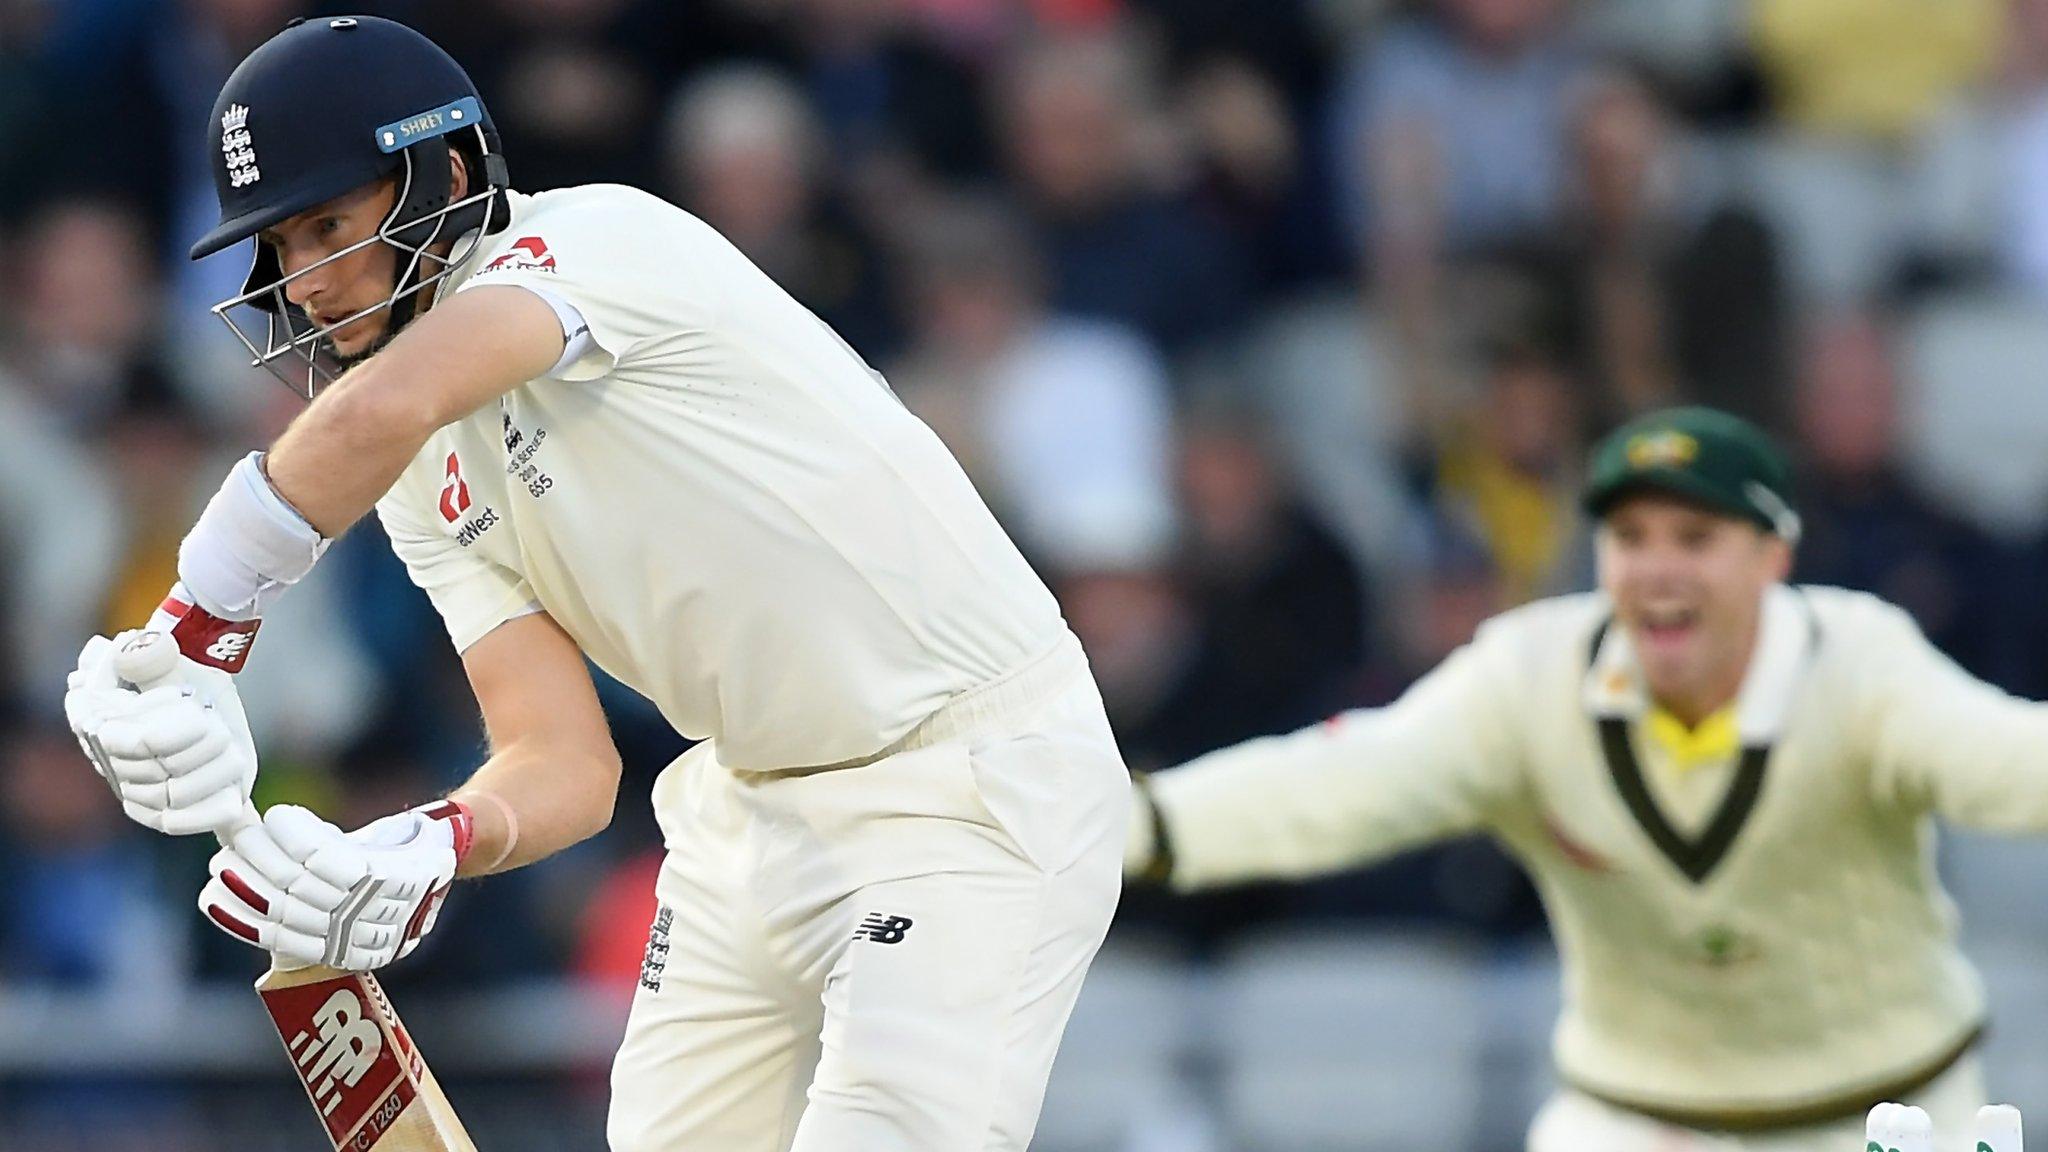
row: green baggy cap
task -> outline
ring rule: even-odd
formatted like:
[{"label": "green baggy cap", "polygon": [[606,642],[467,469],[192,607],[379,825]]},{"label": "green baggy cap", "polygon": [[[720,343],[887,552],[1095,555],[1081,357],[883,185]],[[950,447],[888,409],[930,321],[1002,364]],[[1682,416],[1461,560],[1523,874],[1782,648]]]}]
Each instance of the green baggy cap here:
[{"label": "green baggy cap", "polygon": [[1582,505],[1596,518],[1604,516],[1622,497],[1641,490],[1665,491],[1752,522],[1788,540],[1797,541],[1801,521],[1790,505],[1789,469],[1782,453],[1762,430],[1731,414],[1699,406],[1661,410],[1635,419],[1603,439],[1592,454]]}]

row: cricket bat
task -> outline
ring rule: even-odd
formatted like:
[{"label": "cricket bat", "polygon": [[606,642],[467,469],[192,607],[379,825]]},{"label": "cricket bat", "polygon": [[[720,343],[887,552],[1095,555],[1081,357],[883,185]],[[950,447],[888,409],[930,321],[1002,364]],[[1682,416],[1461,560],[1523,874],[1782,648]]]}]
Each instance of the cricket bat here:
[{"label": "cricket bat", "polygon": [[[316,966],[288,969],[274,967],[254,985],[336,1152],[477,1152],[474,1145],[376,979],[369,974]],[[178,645],[167,633],[143,632],[114,655],[118,677],[141,690],[163,682],[176,668]],[[251,807],[216,835],[226,844],[239,827],[259,819]]]},{"label": "cricket bat", "polygon": [[337,1152],[476,1152],[476,1148],[374,976],[318,967],[271,970],[255,986],[312,1104]]}]

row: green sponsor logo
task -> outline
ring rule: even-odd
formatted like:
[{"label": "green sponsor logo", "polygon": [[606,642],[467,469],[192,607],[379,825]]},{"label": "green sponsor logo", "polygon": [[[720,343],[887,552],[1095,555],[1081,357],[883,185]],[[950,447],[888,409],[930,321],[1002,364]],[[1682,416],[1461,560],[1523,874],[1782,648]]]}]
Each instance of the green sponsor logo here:
[{"label": "green sponsor logo", "polygon": [[[1723,968],[1753,960],[1760,955],[1761,949],[1757,941],[1729,925],[1709,925],[1692,938],[1700,960],[1709,968]],[[1881,1147],[1867,1152],[1892,1152]]]}]

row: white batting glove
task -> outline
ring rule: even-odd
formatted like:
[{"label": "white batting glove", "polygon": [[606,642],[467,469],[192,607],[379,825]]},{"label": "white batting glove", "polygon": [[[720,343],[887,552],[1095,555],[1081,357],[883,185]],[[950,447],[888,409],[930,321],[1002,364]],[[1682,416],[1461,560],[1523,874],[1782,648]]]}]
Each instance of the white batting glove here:
[{"label": "white batting glove", "polygon": [[433,926],[462,857],[467,854],[474,826],[466,807],[454,801],[443,801],[381,819],[349,834],[298,806],[279,805],[265,813],[261,824],[243,828],[210,861],[212,878],[200,894],[199,907],[209,920],[232,936],[271,952],[282,967],[318,964],[353,971],[374,970],[410,953]]},{"label": "white batting glove", "polygon": [[172,835],[190,835],[225,826],[248,804],[257,769],[255,749],[231,675],[184,658],[169,634],[135,630],[111,639],[95,636],[84,645],[77,669],[68,676],[65,710],[69,726],[89,760],[120,801],[125,814],[142,825]]}]

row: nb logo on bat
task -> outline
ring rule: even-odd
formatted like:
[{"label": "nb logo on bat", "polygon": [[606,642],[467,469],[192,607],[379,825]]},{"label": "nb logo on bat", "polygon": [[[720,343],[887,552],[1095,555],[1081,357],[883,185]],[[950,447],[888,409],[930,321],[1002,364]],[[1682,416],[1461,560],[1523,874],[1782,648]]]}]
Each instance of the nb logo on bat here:
[{"label": "nb logo on bat", "polygon": [[853,940],[866,940],[874,943],[892,945],[902,942],[913,922],[910,918],[873,913],[863,920],[853,935]]},{"label": "nb logo on bat", "polygon": [[343,989],[336,991],[313,1015],[315,1035],[301,1030],[287,1045],[322,1116],[331,1115],[342,1099],[343,1089],[354,1088],[374,1065],[383,1049],[382,1034],[374,1022],[364,1017],[362,1003],[352,991]]}]

